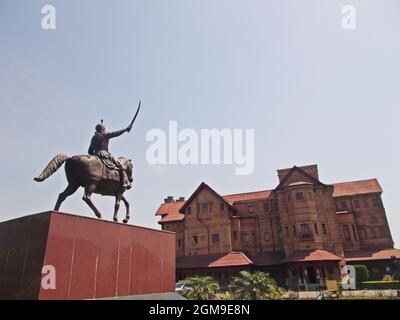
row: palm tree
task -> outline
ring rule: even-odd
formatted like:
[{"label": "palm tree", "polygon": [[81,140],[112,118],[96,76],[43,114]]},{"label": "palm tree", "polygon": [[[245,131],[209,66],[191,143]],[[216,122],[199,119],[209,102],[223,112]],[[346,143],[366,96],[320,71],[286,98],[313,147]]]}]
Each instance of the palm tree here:
[{"label": "palm tree", "polygon": [[229,288],[230,293],[233,299],[242,300],[257,300],[278,299],[282,299],[284,294],[284,290],[278,287],[274,279],[269,276],[269,274],[263,272],[257,271],[252,273],[247,271],[241,271],[239,277],[234,277]]},{"label": "palm tree", "polygon": [[182,295],[188,299],[193,300],[210,300],[215,298],[217,293],[220,289],[218,282],[210,276],[201,276],[197,275],[195,276],[189,277],[184,280],[184,287]]}]

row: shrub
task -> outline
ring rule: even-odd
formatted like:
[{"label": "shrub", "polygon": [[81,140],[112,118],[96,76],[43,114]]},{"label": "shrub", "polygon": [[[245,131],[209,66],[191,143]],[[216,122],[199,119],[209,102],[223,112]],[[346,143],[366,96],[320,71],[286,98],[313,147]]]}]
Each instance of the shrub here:
[{"label": "shrub", "polygon": [[257,300],[278,299],[282,299],[285,292],[282,288],[278,287],[275,281],[267,274],[263,272],[257,271],[252,273],[247,271],[241,271],[239,277],[234,277],[229,287],[230,295],[233,299],[242,300]]},{"label": "shrub", "polygon": [[369,277],[369,273],[368,268],[364,265],[354,265],[356,276],[356,282],[363,282],[368,281]]},{"label": "shrub", "polygon": [[192,300],[210,300],[215,298],[217,294],[220,289],[218,282],[210,276],[194,276],[184,279],[185,285],[182,294],[185,298]]}]

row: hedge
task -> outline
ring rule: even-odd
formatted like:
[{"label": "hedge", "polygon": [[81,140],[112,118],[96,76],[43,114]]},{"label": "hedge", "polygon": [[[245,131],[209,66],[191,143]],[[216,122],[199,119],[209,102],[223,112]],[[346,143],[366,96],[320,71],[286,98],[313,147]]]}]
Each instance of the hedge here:
[{"label": "hedge", "polygon": [[383,290],[396,289],[400,289],[400,281],[364,281],[366,282],[361,282],[356,284],[356,290]]}]

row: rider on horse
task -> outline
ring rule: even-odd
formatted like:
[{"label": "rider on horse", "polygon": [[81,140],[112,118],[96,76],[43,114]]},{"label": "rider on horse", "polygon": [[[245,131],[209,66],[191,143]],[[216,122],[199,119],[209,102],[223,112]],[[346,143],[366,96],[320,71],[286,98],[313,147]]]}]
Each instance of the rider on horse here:
[{"label": "rider on horse", "polygon": [[129,189],[131,188],[131,184],[123,167],[119,160],[115,158],[108,150],[109,140],[112,138],[117,137],[121,135],[126,132],[130,132],[132,127],[130,126],[124,129],[113,132],[106,132],[106,127],[103,123],[103,120],[100,121],[102,122],[95,127],[96,132],[91,141],[90,146],[88,152],[90,155],[94,155],[99,157],[103,161],[105,165],[111,168],[114,167],[119,171],[119,175],[121,187]]}]

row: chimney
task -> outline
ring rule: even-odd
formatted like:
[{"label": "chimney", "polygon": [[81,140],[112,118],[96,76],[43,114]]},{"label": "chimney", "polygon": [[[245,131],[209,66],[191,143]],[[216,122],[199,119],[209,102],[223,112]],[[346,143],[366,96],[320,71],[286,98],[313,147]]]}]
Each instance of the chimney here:
[{"label": "chimney", "polygon": [[170,203],[174,202],[174,200],[173,196],[168,196],[168,197],[164,199],[164,203]]},{"label": "chimney", "polygon": [[185,201],[185,197],[181,197],[183,196],[179,197],[180,198],[175,201],[180,202],[181,202]]}]

